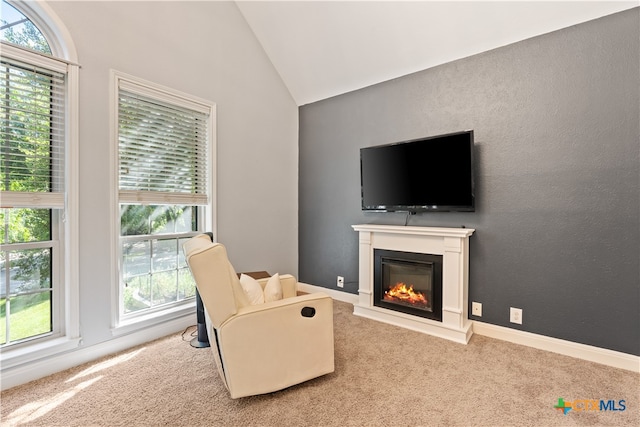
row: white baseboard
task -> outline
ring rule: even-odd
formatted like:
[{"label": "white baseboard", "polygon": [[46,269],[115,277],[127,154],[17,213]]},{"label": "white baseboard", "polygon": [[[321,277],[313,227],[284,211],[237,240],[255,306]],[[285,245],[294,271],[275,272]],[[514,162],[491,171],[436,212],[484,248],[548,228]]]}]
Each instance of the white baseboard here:
[{"label": "white baseboard", "polygon": [[535,348],[613,367],[628,370],[636,373],[640,373],[640,357],[607,349],[592,346],[531,333],[481,322],[473,321],[473,331],[479,335],[485,336]]},{"label": "white baseboard", "polygon": [[[545,336],[477,321],[473,321],[473,332],[480,335],[555,353],[630,371],[640,374],[640,357],[620,352]],[[322,292],[326,293],[336,300],[354,304],[358,304],[358,295],[343,292],[307,284],[299,283],[299,290],[303,292]]]},{"label": "white baseboard", "polygon": [[[184,330],[188,327],[196,324],[194,312],[188,315],[176,318],[127,335],[122,335],[105,342],[86,347],[80,347],[75,350],[26,363],[7,369],[3,369],[1,373],[1,390],[5,390],[97,359],[170,335]],[[184,345],[190,345],[186,341]]]},{"label": "white baseboard", "polygon": [[298,282],[298,291],[309,293],[322,292],[327,294],[336,300],[353,304],[357,304],[359,296],[357,295],[331,289],[321,287],[300,282]]}]

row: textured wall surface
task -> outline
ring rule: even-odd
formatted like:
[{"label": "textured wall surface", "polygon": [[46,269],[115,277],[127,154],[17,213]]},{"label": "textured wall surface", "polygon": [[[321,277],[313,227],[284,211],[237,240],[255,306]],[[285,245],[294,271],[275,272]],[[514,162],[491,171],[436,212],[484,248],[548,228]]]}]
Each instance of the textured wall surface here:
[{"label": "textured wall surface", "polygon": [[[350,225],[360,223],[405,224],[405,213],[363,213],[360,208],[359,149],[363,147],[474,128],[476,144],[476,213],[423,213],[409,218],[410,225],[476,228],[470,244],[470,300],[483,303],[482,321],[567,340],[640,355],[640,189],[640,56],[640,16],[636,8],[319,102],[300,107],[299,224],[299,280],[334,289],[337,275],[345,276],[345,292],[358,293],[358,237]],[[510,306],[523,308],[523,326],[509,323]]]}]

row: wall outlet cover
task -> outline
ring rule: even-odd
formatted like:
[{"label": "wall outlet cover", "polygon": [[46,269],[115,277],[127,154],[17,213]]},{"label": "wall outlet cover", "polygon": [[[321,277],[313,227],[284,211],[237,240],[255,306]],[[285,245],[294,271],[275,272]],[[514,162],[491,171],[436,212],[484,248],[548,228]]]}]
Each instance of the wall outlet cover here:
[{"label": "wall outlet cover", "polygon": [[518,308],[511,307],[510,310],[510,321],[511,323],[522,324],[522,309]]},{"label": "wall outlet cover", "polygon": [[482,316],[482,303],[476,302],[472,302],[472,315],[480,317]]}]

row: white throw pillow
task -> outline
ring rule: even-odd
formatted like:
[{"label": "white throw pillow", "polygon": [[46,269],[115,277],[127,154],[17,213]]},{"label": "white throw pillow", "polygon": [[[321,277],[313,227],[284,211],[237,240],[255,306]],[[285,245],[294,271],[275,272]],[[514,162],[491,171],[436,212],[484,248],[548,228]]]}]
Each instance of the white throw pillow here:
[{"label": "white throw pillow", "polygon": [[251,304],[251,305],[255,305],[260,304],[265,302],[264,298],[264,294],[261,286],[258,281],[250,276],[241,273],[240,279],[240,283]]},{"label": "white throw pillow", "polygon": [[252,305],[263,304],[261,303],[281,300],[283,297],[283,291],[278,272],[276,274],[270,277],[265,287],[264,292],[259,282],[255,279],[245,274],[241,274],[240,279],[240,283],[251,304]]},{"label": "white throw pillow", "polygon": [[264,301],[267,302],[275,301],[283,299],[283,292],[282,287],[278,273],[277,273],[270,277],[265,287],[264,292]]}]

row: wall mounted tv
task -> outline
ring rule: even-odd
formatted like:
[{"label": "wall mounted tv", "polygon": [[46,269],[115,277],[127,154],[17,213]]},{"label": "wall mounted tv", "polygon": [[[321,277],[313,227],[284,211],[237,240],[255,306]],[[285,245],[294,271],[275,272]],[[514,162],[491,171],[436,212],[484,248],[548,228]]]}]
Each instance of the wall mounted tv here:
[{"label": "wall mounted tv", "polygon": [[385,145],[362,148],[360,150],[362,211],[390,212],[399,211],[412,213],[434,211],[459,211],[468,212],[475,211],[474,182],[474,137],[473,130],[411,140]]}]

